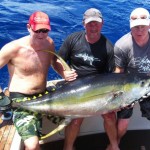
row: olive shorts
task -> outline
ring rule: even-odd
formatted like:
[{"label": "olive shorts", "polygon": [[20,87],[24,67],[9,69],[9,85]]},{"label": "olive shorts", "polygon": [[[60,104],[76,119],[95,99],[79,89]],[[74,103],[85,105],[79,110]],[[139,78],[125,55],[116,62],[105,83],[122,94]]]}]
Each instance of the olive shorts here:
[{"label": "olive shorts", "polygon": [[41,133],[42,127],[42,116],[40,114],[36,114],[26,111],[25,111],[21,109],[16,109],[13,113],[13,121],[15,126],[17,130],[19,135],[20,135],[23,140],[25,140],[29,138],[34,136],[38,136],[39,137]]},{"label": "olive shorts", "polygon": [[[42,124],[42,115],[38,113],[32,112],[26,110],[20,109],[22,108],[18,108],[13,111],[13,120],[14,126],[15,126],[17,130],[19,135],[20,135],[23,140],[25,140],[29,138],[35,136],[39,136],[37,137],[41,136]],[[10,92],[10,99],[11,97],[12,101],[16,101],[20,102],[27,98],[28,97],[32,97],[35,95],[28,95],[16,92]]]}]

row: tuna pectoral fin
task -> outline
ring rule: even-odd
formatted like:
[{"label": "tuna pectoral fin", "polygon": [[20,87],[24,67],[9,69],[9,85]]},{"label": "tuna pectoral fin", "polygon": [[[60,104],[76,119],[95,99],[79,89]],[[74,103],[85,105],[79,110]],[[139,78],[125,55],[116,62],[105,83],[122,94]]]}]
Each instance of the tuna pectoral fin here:
[{"label": "tuna pectoral fin", "polygon": [[55,134],[65,128],[71,121],[71,119],[69,118],[65,118],[65,119],[59,126],[49,133],[47,135],[40,137],[40,140],[42,140],[51,136]]},{"label": "tuna pectoral fin", "polygon": [[124,93],[123,91],[118,91],[114,93],[113,94],[114,98],[118,97]]}]

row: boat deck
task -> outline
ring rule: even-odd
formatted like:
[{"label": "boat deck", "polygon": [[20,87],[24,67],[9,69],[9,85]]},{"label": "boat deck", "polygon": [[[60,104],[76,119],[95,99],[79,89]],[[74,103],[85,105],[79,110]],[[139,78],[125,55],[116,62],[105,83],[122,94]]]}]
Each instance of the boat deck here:
[{"label": "boat deck", "polygon": [[[4,121],[1,119],[2,113],[0,113],[0,150],[10,150],[11,146],[15,133],[16,130],[11,119],[7,121]],[[7,96],[9,96],[9,92],[7,88],[6,87],[4,94]],[[2,91],[1,86],[0,88],[0,94]]]},{"label": "boat deck", "polygon": [[[120,144],[120,150],[150,150],[150,130],[137,130],[133,131],[128,131],[126,135],[123,138]],[[78,137],[75,143],[75,150],[106,150],[107,144],[108,146],[108,141],[107,137],[105,133],[103,133],[99,134],[89,135]],[[62,150],[63,148],[63,140],[60,140],[60,141],[48,143],[43,145],[41,145],[42,150]]]},{"label": "boat deck", "polygon": [[13,140],[14,134],[15,136],[15,128],[12,122],[12,120],[4,121],[1,120],[1,115],[2,115],[0,112],[0,150],[10,150],[11,145]]}]

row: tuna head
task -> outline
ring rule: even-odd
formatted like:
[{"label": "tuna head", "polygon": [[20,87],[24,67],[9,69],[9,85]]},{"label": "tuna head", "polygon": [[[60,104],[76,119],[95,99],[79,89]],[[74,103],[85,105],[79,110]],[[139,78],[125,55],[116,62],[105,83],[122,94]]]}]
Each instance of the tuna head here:
[{"label": "tuna head", "polygon": [[[132,106],[138,102],[144,100],[143,98],[146,97],[148,97],[150,93],[150,76],[148,76],[145,74],[125,74],[123,78],[119,75],[122,78],[120,78],[122,81],[122,86],[120,86],[120,90],[113,93],[114,94],[114,98],[112,95],[112,97],[108,102],[107,100],[107,105],[104,107],[103,112],[104,113],[110,112],[111,111],[115,111],[128,106],[130,105]],[[121,82],[120,79],[119,81],[115,81],[117,82]]]}]

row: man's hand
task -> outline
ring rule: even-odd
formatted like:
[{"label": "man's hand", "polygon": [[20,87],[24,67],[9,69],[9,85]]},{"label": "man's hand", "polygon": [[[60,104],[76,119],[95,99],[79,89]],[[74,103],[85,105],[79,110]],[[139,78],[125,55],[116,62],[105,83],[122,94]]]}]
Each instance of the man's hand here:
[{"label": "man's hand", "polygon": [[67,81],[72,81],[76,79],[78,75],[77,74],[75,70],[70,70],[72,71],[64,71],[64,79]]}]

